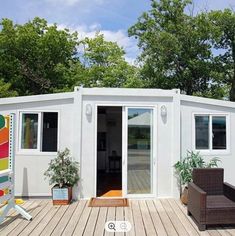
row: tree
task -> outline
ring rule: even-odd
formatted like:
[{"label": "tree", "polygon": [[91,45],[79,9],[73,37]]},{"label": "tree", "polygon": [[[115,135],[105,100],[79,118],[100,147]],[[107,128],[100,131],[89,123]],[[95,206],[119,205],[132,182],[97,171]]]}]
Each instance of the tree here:
[{"label": "tree", "polygon": [[126,62],[124,56],[126,52],[115,43],[105,41],[103,35],[97,33],[95,38],[86,38],[83,40],[78,40],[78,32],[72,33],[67,29],[59,30],[56,24],[50,25],[43,19],[37,18],[22,25],[14,25],[12,21],[8,19],[3,19],[0,23],[0,78],[2,78],[2,83],[15,93],[11,94],[26,95],[70,91],[77,85],[83,85],[87,87],[141,87],[142,83],[138,78],[138,68],[130,65]]},{"label": "tree", "polygon": [[230,9],[226,9],[223,11],[212,11],[207,14],[205,14],[211,24],[211,38],[214,48],[219,51],[218,55],[215,55],[214,60],[217,69],[219,74],[220,74],[221,78],[220,82],[226,85],[230,88],[229,95],[231,101],[235,101],[235,12]]},{"label": "tree", "polygon": [[8,97],[12,97],[17,96],[17,92],[12,90],[11,89],[11,85],[10,83],[6,83],[2,80],[4,79],[0,79],[0,98]]},{"label": "tree", "polygon": [[113,42],[105,41],[102,34],[97,33],[94,38],[86,38],[80,42],[80,51],[79,58],[81,63],[77,63],[73,64],[70,71],[68,77],[73,78],[74,83],[77,85],[83,85],[86,87],[140,87],[141,85],[140,81],[137,78],[138,69],[134,66],[129,65],[125,60],[124,56],[125,54],[124,50],[117,45],[117,43]]},{"label": "tree", "polygon": [[[187,94],[192,95],[200,92],[203,96],[212,86],[217,81],[215,77],[217,74],[213,73],[214,69],[212,46],[210,40],[211,25],[204,15],[195,16],[186,14],[186,6],[191,4],[191,0],[151,0],[151,8],[148,12],[144,12],[136,24],[129,29],[129,35],[137,38],[139,42],[138,44],[142,51],[139,59],[143,65],[141,72],[141,76],[144,81],[146,87],[153,87],[167,89],[178,88]],[[214,88],[219,87],[214,85]]]},{"label": "tree", "polygon": [[67,81],[64,80],[63,73],[60,69],[62,64],[64,68],[68,68],[71,60],[73,60],[77,52],[76,48],[77,44],[77,33],[70,33],[68,29],[58,30],[56,24],[50,25],[43,19],[36,17],[34,20],[30,21],[23,25],[14,25],[12,21],[8,19],[3,19],[0,23],[1,28],[0,35],[0,77],[3,78],[4,82],[11,85],[11,89],[16,91],[20,95],[40,94],[53,92],[66,86]]}]

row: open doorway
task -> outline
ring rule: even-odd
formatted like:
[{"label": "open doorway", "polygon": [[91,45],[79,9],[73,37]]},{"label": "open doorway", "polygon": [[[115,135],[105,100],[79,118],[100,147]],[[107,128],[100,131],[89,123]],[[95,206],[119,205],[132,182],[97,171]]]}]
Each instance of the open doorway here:
[{"label": "open doorway", "polygon": [[97,110],[97,197],[122,197],[122,107],[99,106]]}]

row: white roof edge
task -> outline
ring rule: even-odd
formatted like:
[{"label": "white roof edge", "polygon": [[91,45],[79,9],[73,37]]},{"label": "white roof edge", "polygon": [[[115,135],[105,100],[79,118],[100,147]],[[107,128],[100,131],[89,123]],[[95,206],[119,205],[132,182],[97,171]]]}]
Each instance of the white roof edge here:
[{"label": "white roof edge", "polygon": [[180,90],[176,89],[168,90],[159,89],[137,88],[82,88],[81,91],[82,91],[82,95],[87,95],[96,96],[94,95],[101,96],[141,96],[139,97],[153,96],[172,97],[176,94],[180,94]]},{"label": "white roof edge", "polygon": [[45,94],[41,95],[20,96],[16,97],[2,98],[0,98],[0,105],[14,104],[19,103],[23,103],[34,102],[43,101],[54,100],[67,99],[74,98],[74,92],[67,92],[65,93]]},{"label": "white roof edge", "polygon": [[216,99],[207,98],[195,96],[185,95],[180,95],[180,100],[183,101],[198,103],[200,103],[212,105],[217,106],[228,107],[235,108],[235,102],[228,101]]}]

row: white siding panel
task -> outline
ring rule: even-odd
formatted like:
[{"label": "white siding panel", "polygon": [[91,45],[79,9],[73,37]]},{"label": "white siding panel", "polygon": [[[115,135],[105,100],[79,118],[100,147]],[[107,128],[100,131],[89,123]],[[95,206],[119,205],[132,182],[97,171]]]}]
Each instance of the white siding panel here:
[{"label": "white siding panel", "polygon": [[235,131],[234,133],[235,127],[235,108],[229,107],[216,106],[216,102],[215,101],[215,105],[195,103],[191,101],[181,101],[181,153],[184,158],[188,150],[192,150],[193,144],[192,129],[193,123],[193,113],[216,113],[229,114],[230,120],[230,152],[226,154],[213,154],[203,155],[206,161],[207,161],[213,157],[219,157],[221,161],[218,166],[224,168],[225,181],[235,185],[235,174],[234,170],[235,162]]},{"label": "white siding panel", "polygon": [[43,101],[15,104],[0,105],[0,113],[3,114],[16,113],[16,128],[15,132],[16,136],[15,149],[16,153],[15,160],[15,191],[16,195],[31,196],[46,196],[51,195],[51,192],[48,180],[45,180],[43,175],[48,166],[49,161],[57,155],[55,154],[43,154],[45,153],[31,154],[29,153],[25,154],[19,153],[18,148],[19,143],[18,139],[19,135],[19,111],[59,111],[59,150],[63,150],[67,146],[73,153],[73,131],[74,133],[73,124],[73,109],[74,105],[73,103],[73,99],[69,98],[70,99],[64,99],[49,101]]}]

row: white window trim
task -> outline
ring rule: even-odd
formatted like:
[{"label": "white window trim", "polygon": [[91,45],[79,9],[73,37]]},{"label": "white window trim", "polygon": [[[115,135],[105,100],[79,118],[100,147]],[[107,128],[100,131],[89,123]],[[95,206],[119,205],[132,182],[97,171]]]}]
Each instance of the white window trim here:
[{"label": "white window trim", "polygon": [[[192,113],[192,147],[193,151],[198,152],[199,152],[204,155],[226,155],[230,154],[230,142],[231,138],[230,133],[230,114],[228,113],[222,113],[204,112],[196,112]],[[218,150],[220,149],[212,149],[212,117],[214,116],[221,116],[226,118],[226,149]],[[209,116],[209,149],[196,149],[196,145],[195,128],[195,116]]]},{"label": "white window trim", "polygon": [[[21,110],[17,112],[18,114],[19,119],[18,130],[19,130],[18,135],[18,141],[19,139],[18,146],[17,154],[20,155],[41,155],[46,156],[51,155],[55,155],[58,153],[56,152],[43,152],[42,149],[42,131],[43,133],[42,127],[43,117],[43,113],[50,112],[54,112],[58,113],[58,119],[57,138],[57,150],[59,150],[59,140],[60,134],[59,130],[60,124],[60,111],[58,110]],[[37,144],[37,149],[27,149],[21,148],[22,134],[22,118],[23,114],[38,114],[38,125]]]}]

